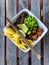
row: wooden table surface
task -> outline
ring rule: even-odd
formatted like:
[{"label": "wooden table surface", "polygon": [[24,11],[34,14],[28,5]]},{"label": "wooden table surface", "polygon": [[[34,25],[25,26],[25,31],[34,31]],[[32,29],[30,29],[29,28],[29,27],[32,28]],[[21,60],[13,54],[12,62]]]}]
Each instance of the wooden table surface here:
[{"label": "wooden table surface", "polygon": [[[44,38],[44,43],[43,41],[44,45],[44,58],[43,56],[44,60],[44,64],[41,63],[41,60],[38,60],[32,52],[30,50],[28,53],[24,53],[19,49],[7,38],[6,37],[7,41],[5,41],[5,38],[3,34],[3,29],[5,26],[6,18],[5,20],[6,16],[5,15],[7,15],[7,17],[11,18],[10,19],[17,14],[17,12],[23,9],[24,8],[30,9],[32,13],[34,13],[40,20],[40,0],[31,0],[31,10],[30,7],[30,3],[28,7],[28,1],[30,0],[7,0],[8,1],[7,5],[8,3],[7,14],[4,13],[6,13],[5,10],[5,2],[6,0],[0,0],[0,65],[44,65],[49,65],[49,31],[48,32]],[[48,28],[49,29],[49,0],[43,0],[43,22]],[[40,42],[34,47],[40,54],[41,52],[41,42]],[[7,48],[5,48],[5,45],[7,45]],[[7,60],[7,64],[6,64],[6,60]],[[19,1],[19,3],[16,2]],[[19,6],[16,5],[19,4]],[[7,55],[6,52],[5,51],[7,51]],[[4,43],[7,42],[6,44]],[[17,54],[18,53],[20,54]],[[42,61],[43,63],[43,60]]]}]

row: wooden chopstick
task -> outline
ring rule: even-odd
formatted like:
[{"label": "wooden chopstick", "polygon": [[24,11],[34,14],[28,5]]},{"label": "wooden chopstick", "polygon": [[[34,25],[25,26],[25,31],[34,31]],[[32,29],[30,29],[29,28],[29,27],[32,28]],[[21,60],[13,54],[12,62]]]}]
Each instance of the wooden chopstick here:
[{"label": "wooden chopstick", "polygon": [[18,33],[22,39],[30,48],[35,55],[40,61],[41,57],[39,54],[32,46],[27,40],[28,39],[24,38],[23,34],[19,31],[18,30],[16,26],[11,22],[13,21],[9,21],[11,20],[7,18],[8,21],[13,29],[18,32]]}]

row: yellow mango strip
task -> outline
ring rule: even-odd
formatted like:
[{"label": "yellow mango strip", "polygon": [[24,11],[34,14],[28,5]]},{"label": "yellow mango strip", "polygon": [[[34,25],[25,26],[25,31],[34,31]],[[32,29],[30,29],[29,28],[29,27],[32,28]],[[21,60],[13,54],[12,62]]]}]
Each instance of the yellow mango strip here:
[{"label": "yellow mango strip", "polygon": [[[21,38],[19,38],[21,37],[17,38],[17,42],[20,46],[21,47],[25,49],[27,48],[24,46],[25,44]],[[24,44],[24,45],[23,46],[23,44]]]},{"label": "yellow mango strip", "polygon": [[16,33],[15,32],[12,28],[8,27],[7,26],[4,30],[4,35],[11,38],[14,36],[12,35]]},{"label": "yellow mango strip", "polygon": [[21,43],[19,42],[21,41],[18,37],[17,39],[13,38],[12,38],[15,43],[17,46],[26,50],[27,48]]},{"label": "yellow mango strip", "polygon": [[35,44],[33,41],[28,39],[28,43],[29,41],[31,45],[34,46]]},{"label": "yellow mango strip", "polygon": [[3,35],[5,35],[10,38],[13,38],[13,35],[11,34],[6,33]]},{"label": "yellow mango strip", "polygon": [[10,27],[6,27],[4,30],[4,32],[6,32],[10,34],[15,34],[15,31]]},{"label": "yellow mango strip", "polygon": [[16,33],[12,35],[16,38],[20,37],[18,33],[16,31]]},{"label": "yellow mango strip", "polygon": [[22,45],[27,46],[29,46],[25,44],[23,40],[21,41]]}]

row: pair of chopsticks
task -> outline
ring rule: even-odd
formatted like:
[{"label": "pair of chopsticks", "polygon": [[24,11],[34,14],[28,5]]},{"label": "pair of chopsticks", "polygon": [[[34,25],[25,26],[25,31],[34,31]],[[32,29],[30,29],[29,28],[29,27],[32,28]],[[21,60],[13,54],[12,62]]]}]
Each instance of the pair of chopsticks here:
[{"label": "pair of chopsticks", "polygon": [[18,33],[24,42],[29,46],[31,50],[40,61],[41,57],[39,54],[32,46],[27,40],[28,39],[24,38],[23,34],[22,34],[12,22],[13,21],[9,21],[11,20],[7,18],[8,21],[13,29],[18,32]]}]

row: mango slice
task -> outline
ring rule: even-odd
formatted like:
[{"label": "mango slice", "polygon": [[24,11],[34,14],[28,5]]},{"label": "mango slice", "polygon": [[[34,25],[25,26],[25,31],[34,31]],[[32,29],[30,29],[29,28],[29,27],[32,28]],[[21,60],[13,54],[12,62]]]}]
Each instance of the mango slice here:
[{"label": "mango slice", "polygon": [[12,28],[8,27],[4,29],[4,35],[11,38],[14,36],[12,35],[16,33],[15,32]]},{"label": "mango slice", "polygon": [[[28,49],[28,45],[24,43],[24,42],[20,37],[18,33],[14,31],[11,27],[6,27],[4,30],[4,35],[10,38],[11,39],[15,42],[15,46],[16,45],[24,50]],[[31,42],[33,41],[28,39],[28,41],[29,41],[31,45],[35,45],[35,43],[33,42]]]}]

